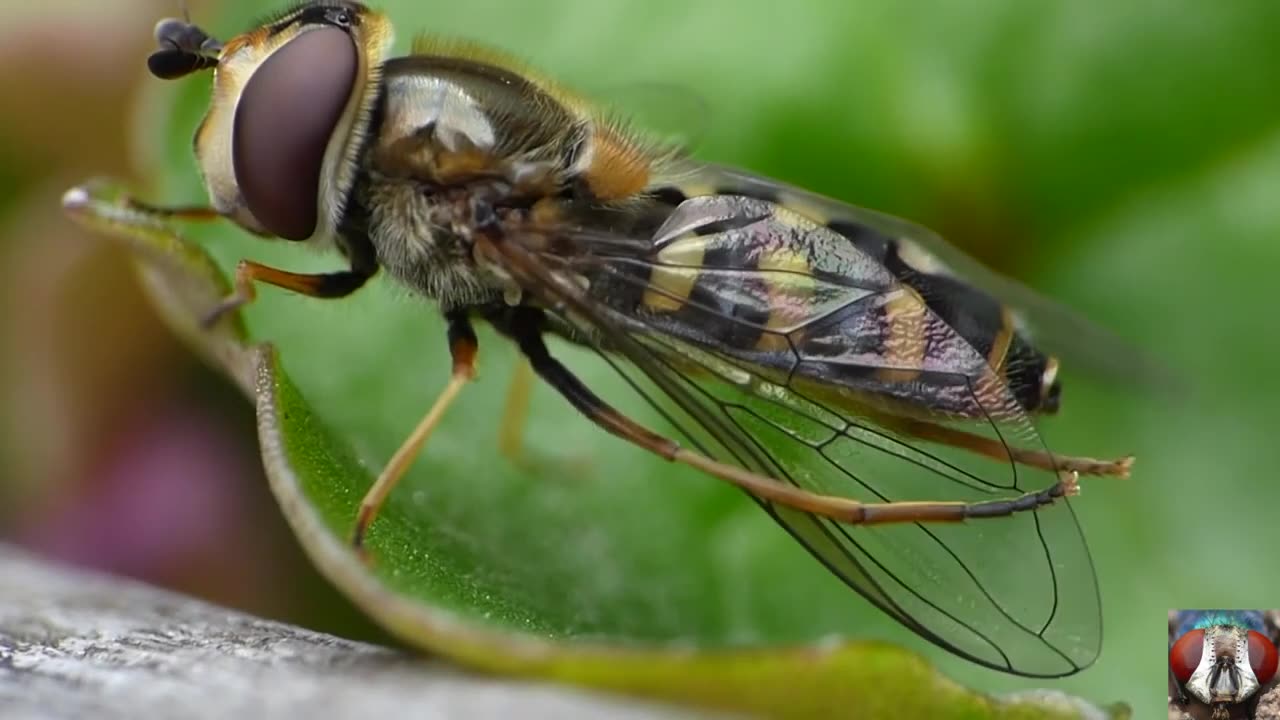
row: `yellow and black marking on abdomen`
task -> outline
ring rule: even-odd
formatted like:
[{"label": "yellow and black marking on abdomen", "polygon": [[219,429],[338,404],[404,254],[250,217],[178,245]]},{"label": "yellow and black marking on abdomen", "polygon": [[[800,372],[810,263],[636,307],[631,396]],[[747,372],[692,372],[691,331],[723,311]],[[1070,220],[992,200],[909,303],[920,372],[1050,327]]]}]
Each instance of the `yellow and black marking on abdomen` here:
[{"label": "yellow and black marking on abdomen", "polygon": [[[693,198],[707,207],[706,222],[690,225],[675,237],[660,239],[646,265],[633,267],[634,285],[645,288],[630,298],[614,297],[658,330],[767,371],[769,376],[801,379],[966,416],[980,414],[959,372],[946,372],[938,362],[948,354],[955,357],[957,337],[982,356],[1004,380],[1021,409],[1031,412],[1053,412],[1058,404],[1054,360],[1037,350],[1016,327],[1011,313],[989,295],[945,274],[920,272],[901,257],[899,242],[870,228],[843,221],[821,224],[769,199],[718,193]],[[852,255],[832,249],[849,242],[866,256],[856,268],[833,271],[833,255]],[[824,299],[843,288],[849,301],[841,306],[823,305]],[[676,206],[688,198],[664,188],[661,201]]]},{"label": "yellow and black marking on abdomen", "polygon": [[1035,348],[1017,327],[1012,312],[993,297],[949,275],[919,271],[902,259],[900,243],[861,225],[838,220],[827,226],[848,238],[861,249],[875,256],[900,280],[915,290],[933,313],[964,339],[987,360],[988,365],[999,372],[1021,406],[1028,411],[1052,413],[1058,409],[1060,384],[1056,377],[1056,360]]}]

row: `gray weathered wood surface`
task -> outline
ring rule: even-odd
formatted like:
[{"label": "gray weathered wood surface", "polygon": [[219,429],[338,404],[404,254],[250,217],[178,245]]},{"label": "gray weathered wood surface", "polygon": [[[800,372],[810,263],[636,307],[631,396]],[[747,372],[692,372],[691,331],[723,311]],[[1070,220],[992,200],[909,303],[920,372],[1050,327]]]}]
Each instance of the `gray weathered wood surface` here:
[{"label": "gray weathered wood surface", "polygon": [[614,718],[622,720],[688,717],[693,713],[583,692],[564,687],[480,676],[405,653],[248,616],[133,582],[49,565],[0,544],[0,719],[91,718],[102,720],[145,718],[304,718],[308,720],[367,718],[543,718],[559,720]]}]

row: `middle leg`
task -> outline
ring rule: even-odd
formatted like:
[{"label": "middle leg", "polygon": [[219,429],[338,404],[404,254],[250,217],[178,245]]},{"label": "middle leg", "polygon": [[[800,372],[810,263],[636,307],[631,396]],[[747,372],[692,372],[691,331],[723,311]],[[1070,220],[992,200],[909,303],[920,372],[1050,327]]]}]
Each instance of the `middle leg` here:
[{"label": "middle leg", "polygon": [[362,553],[367,532],[391,492],[415,461],[430,436],[465,384],[474,377],[474,365],[479,343],[467,316],[460,312],[449,314],[449,345],[452,358],[452,372],[448,384],[427,413],[403,443],[366,493],[359,506],[351,539],[352,547]]}]

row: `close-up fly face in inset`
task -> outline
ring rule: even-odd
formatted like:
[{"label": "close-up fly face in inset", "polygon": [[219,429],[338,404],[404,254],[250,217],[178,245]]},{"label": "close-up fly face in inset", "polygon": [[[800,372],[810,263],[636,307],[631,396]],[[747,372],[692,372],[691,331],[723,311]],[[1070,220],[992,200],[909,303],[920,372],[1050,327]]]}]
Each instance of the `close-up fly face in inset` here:
[{"label": "close-up fly face in inset", "polygon": [[1276,643],[1277,630],[1274,620],[1262,611],[1244,610],[1185,610],[1170,614],[1169,672],[1174,704],[1196,717],[1207,713],[1215,720],[1240,717],[1253,718],[1255,707],[1264,691],[1272,685],[1276,677],[1278,658]]}]

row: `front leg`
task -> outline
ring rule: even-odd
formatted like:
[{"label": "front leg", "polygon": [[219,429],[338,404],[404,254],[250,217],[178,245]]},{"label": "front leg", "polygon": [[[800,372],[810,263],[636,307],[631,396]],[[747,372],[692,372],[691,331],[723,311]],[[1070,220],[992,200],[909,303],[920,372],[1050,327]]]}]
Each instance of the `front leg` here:
[{"label": "front leg", "polygon": [[353,266],[352,270],[318,274],[306,274],[290,272],[247,260],[241,260],[237,265],[233,291],[216,306],[203,320],[204,327],[211,327],[227,314],[248,304],[256,298],[255,282],[262,282],[313,297],[322,298],[340,298],[348,296],[363,286],[376,273],[376,265],[369,269]]},{"label": "front leg", "polygon": [[[157,206],[137,200],[121,186],[105,181],[93,181],[66,191],[62,201],[65,210],[88,227],[134,241],[139,237],[154,239],[145,246],[160,245],[167,247],[181,244],[170,227],[173,221],[205,223],[217,221],[226,217],[208,206]],[[207,328],[212,326],[230,312],[252,301],[256,296],[254,281],[263,282],[314,297],[339,298],[349,295],[364,285],[378,270],[374,258],[356,255],[352,257],[351,270],[318,274],[295,273],[244,260],[237,264],[232,292],[204,317],[202,324]]]}]

